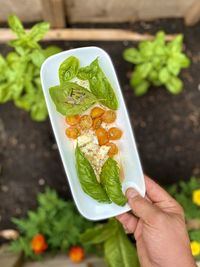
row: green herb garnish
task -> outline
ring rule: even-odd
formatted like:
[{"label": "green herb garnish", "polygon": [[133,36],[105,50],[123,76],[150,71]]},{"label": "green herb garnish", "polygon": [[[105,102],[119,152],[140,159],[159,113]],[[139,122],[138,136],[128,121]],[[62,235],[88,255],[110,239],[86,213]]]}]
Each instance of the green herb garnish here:
[{"label": "green herb garnish", "polygon": [[139,96],[145,94],[148,90],[151,84],[155,86],[159,86],[164,85],[168,91],[173,94],[177,94],[181,92],[183,88],[183,84],[181,80],[178,76],[182,68],[186,68],[190,66],[190,61],[188,57],[182,52],[183,46],[183,36],[180,34],[173,40],[167,43],[165,41],[165,32],[158,32],[156,35],[154,40],[150,41],[143,41],[139,43],[138,49],[134,48],[129,48],[124,50],[123,57],[127,62],[134,63],[135,67],[130,79],[130,83],[134,91],[135,95]]},{"label": "green herb garnish", "polygon": [[120,181],[119,168],[117,163],[114,159],[110,158],[108,158],[104,164],[100,175],[100,180],[102,185],[111,201],[117,204],[118,205],[123,206],[126,204],[127,200],[122,191],[121,183]]},{"label": "green herb garnish", "polygon": [[59,68],[59,76],[60,82],[61,84],[67,81],[69,81],[75,77],[76,77],[79,67],[79,61],[76,57],[72,56],[71,56],[62,62]]},{"label": "green herb garnish", "polygon": [[84,192],[99,202],[107,203],[111,203],[111,202],[106,193],[106,192],[100,183],[98,183],[96,176],[92,167],[90,163],[83,154],[78,146],[77,145],[75,153],[76,161],[76,167],[80,183],[82,188]]},{"label": "green herb garnish", "polygon": [[56,107],[57,111],[66,116],[71,116],[80,114],[87,109],[97,102],[97,100],[95,96],[88,90],[83,87],[82,87],[75,83],[70,82],[66,82],[59,86],[50,87],[49,91],[52,99]]},{"label": "green herb garnish", "polygon": [[90,65],[79,69],[77,76],[80,79],[85,80],[89,80],[90,88],[91,92],[99,99],[101,103],[111,109],[116,110],[118,107],[118,102],[114,91],[110,83],[102,70],[99,65],[98,58],[96,58]]}]

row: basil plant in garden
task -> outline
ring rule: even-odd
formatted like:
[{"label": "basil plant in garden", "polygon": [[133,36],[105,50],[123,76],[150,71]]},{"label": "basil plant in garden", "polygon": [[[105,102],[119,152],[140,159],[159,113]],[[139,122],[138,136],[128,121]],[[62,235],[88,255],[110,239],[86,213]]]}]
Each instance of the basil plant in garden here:
[{"label": "basil plant in garden", "polygon": [[17,16],[9,16],[8,23],[10,28],[16,34],[17,38],[7,44],[15,49],[4,57],[0,54],[0,103],[4,103],[8,101],[13,101],[17,107],[22,109],[30,113],[32,119],[38,121],[42,121],[46,119],[48,115],[41,86],[40,77],[40,67],[44,60],[51,55],[60,52],[60,48],[54,46],[50,46],[44,49],[38,43],[44,36],[49,29],[49,23],[45,22],[38,23],[32,27],[30,31],[26,32],[21,22]]},{"label": "basil plant in garden", "polygon": [[132,74],[130,79],[130,83],[133,88],[135,95],[139,96],[145,94],[148,90],[151,84],[155,86],[159,86],[164,85],[169,92],[173,94],[177,94],[181,92],[183,87],[183,83],[178,76],[182,68],[186,68],[190,66],[190,61],[188,57],[182,52],[183,46],[183,35],[179,34],[171,41],[167,43],[165,40],[165,33],[161,31],[156,34],[155,38],[151,41],[143,41],[139,43],[138,49],[134,48],[129,48],[124,50],[123,57],[125,60],[135,65],[135,68]]}]

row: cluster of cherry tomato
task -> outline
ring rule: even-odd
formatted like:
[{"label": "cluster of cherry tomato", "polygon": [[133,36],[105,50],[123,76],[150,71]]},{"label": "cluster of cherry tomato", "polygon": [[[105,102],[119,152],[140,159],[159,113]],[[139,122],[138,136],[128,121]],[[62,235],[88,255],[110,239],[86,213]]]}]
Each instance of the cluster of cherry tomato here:
[{"label": "cluster of cherry tomato", "polygon": [[85,115],[81,116],[80,115],[70,116],[66,117],[66,122],[69,126],[71,126],[66,129],[66,133],[67,137],[74,139],[75,139],[82,133],[80,132],[86,131],[91,129],[96,132],[95,133],[97,137],[99,145],[103,145],[110,146],[110,149],[108,153],[109,157],[111,157],[117,154],[118,152],[118,148],[116,144],[109,141],[120,139],[122,135],[122,131],[118,128],[116,127],[112,127],[107,130],[101,126],[103,122],[107,124],[112,123],[116,120],[116,112],[111,110],[104,110],[103,108],[99,107],[94,107],[91,111],[89,115]]}]

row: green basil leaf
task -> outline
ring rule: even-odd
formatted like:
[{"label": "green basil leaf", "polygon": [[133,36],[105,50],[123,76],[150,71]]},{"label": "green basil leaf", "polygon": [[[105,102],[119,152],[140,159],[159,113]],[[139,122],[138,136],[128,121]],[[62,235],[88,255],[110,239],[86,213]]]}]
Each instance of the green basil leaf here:
[{"label": "green basil leaf", "polygon": [[140,64],[136,67],[136,75],[140,75],[143,79],[147,77],[149,73],[152,69],[152,64],[148,62]]},{"label": "green basil leaf", "polygon": [[110,219],[108,222],[108,223],[101,225],[94,227],[96,228],[87,229],[80,237],[80,241],[86,244],[98,244],[104,242],[108,239],[113,235],[115,234],[118,229],[118,225],[116,220],[114,219]]},{"label": "green basil leaf", "polygon": [[33,26],[28,34],[29,41],[32,42],[30,41],[36,42],[40,41],[48,31],[50,27],[50,24],[47,22],[40,22],[42,23],[38,23]]},{"label": "green basil leaf", "polygon": [[148,80],[154,84],[155,83],[159,82],[158,73],[158,71],[157,71],[153,69],[152,69],[148,76]]},{"label": "green basil leaf", "polygon": [[81,151],[79,147],[77,145],[75,153],[76,161],[76,167],[79,180],[83,191],[91,197],[99,202],[106,203],[110,203],[110,201],[105,191],[101,185],[99,182],[98,184],[98,182],[93,169],[89,161],[88,160]]},{"label": "green basil leaf", "polygon": [[138,64],[143,62],[143,59],[141,55],[137,49],[133,48],[128,48],[124,50],[123,54],[123,58],[127,61],[134,64]]},{"label": "green basil leaf", "polygon": [[137,70],[137,67],[134,72],[132,74],[130,79],[130,83],[133,88],[138,85],[144,80],[143,76],[141,72]]},{"label": "green basil leaf", "polygon": [[47,116],[48,118],[48,113],[44,99],[43,97],[41,100],[36,102],[31,108],[31,118],[36,121],[42,121],[46,120]]},{"label": "green basil leaf", "polygon": [[172,58],[173,60],[173,61],[177,62],[180,66],[180,68],[186,68],[190,66],[190,60],[185,54],[181,53],[175,53]]},{"label": "green basil leaf", "polygon": [[11,52],[7,54],[6,59],[8,64],[12,64],[14,62],[18,61],[20,59],[19,55],[15,52]]},{"label": "green basil leaf", "polygon": [[56,54],[62,51],[61,48],[60,48],[56,46],[50,46],[48,47],[44,49],[43,48],[43,53],[45,57],[46,58],[47,58],[52,55]]},{"label": "green basil leaf", "polygon": [[40,68],[45,59],[45,57],[42,51],[43,50],[37,49],[35,49],[30,55],[30,57],[32,61],[32,62],[36,67]]},{"label": "green basil leaf", "polygon": [[177,60],[172,58],[169,58],[167,62],[167,68],[171,74],[175,75],[176,76],[180,73],[181,67],[181,66]]},{"label": "green basil leaf", "polygon": [[76,115],[80,114],[87,109],[97,102],[97,100],[95,96],[88,90],[83,87],[82,87],[75,83],[69,82],[65,82],[63,85],[51,87],[49,90],[50,95],[56,107],[57,111],[66,116],[69,116]]},{"label": "green basil leaf", "polygon": [[16,107],[20,108],[26,111],[30,111],[31,107],[33,103],[33,95],[29,94],[27,94],[25,95],[20,97],[15,100],[15,103]]},{"label": "green basil leaf", "polygon": [[156,34],[154,41],[153,41],[155,44],[163,47],[165,44],[165,33],[162,31],[158,31]]},{"label": "green basil leaf", "polygon": [[122,191],[122,188],[120,180],[119,172],[119,168],[117,163],[114,159],[110,158],[108,158],[104,164],[100,175],[100,180],[107,194],[112,201],[118,205],[123,206],[126,204],[127,200]]},{"label": "green basil leaf", "polygon": [[111,109],[116,110],[118,107],[118,103],[117,98],[113,89],[110,83],[99,65],[98,58],[96,58],[90,65],[79,69],[79,71],[77,75],[78,78],[86,80],[89,80],[90,88],[91,92],[98,98],[101,103]]},{"label": "green basil leaf", "polygon": [[165,84],[170,78],[171,76],[167,68],[165,67],[166,68],[162,68],[159,73],[158,76],[160,82]]},{"label": "green basil leaf", "polygon": [[142,57],[144,61],[149,60],[154,56],[154,50],[155,44],[151,41],[143,41],[139,43],[139,52],[140,52]]},{"label": "green basil leaf", "polygon": [[183,84],[181,80],[178,77],[172,76],[166,85],[167,90],[173,94],[177,94],[181,92],[183,88]]},{"label": "green basil leaf", "polygon": [[8,83],[2,83],[4,84],[0,84],[0,103],[4,103],[12,99],[12,90],[11,92],[10,87]]},{"label": "green basil leaf", "polygon": [[115,235],[113,235],[105,242],[104,247],[104,251],[105,257],[109,267],[114,267],[118,266],[123,267],[140,267],[139,263],[136,250],[134,246],[130,241],[126,235],[121,225],[118,225],[118,230]]},{"label": "green basil leaf", "polygon": [[134,87],[134,94],[137,96],[141,96],[145,94],[146,92],[147,94],[148,89],[150,85],[150,84],[147,80],[143,80],[141,83]]},{"label": "green basil leaf", "polygon": [[181,52],[183,47],[183,36],[184,35],[180,34],[176,36],[176,38],[167,44],[169,56],[170,55],[173,53]]},{"label": "green basil leaf", "polygon": [[17,16],[13,15],[11,16],[9,16],[8,19],[8,24],[12,31],[19,37],[21,37],[25,35],[25,31],[23,26],[21,22]]},{"label": "green basil leaf", "polygon": [[77,74],[79,67],[79,59],[73,56],[71,56],[62,62],[59,68],[59,76],[60,82],[61,84],[67,81],[69,81],[74,78]]}]

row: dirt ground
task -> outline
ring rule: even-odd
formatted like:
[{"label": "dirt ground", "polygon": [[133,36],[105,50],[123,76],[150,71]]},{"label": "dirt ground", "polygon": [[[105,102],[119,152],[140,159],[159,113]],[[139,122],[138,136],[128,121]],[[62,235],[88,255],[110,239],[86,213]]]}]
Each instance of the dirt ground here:
[{"label": "dirt ground", "polygon": [[[92,45],[100,46],[111,55],[122,87],[124,96],[133,126],[140,155],[145,173],[153,177],[159,182],[164,185],[183,179],[188,179],[192,175],[200,176],[200,57],[199,45],[200,41],[200,24],[190,28],[185,28],[181,20],[163,20],[150,23],[141,22],[136,24],[110,25],[114,27],[129,28],[141,32],[149,32],[154,33],[161,28],[170,33],[182,32],[185,36],[186,51],[192,60],[192,64],[189,70],[184,70],[181,75],[184,81],[185,89],[179,96],[172,96],[162,88],[152,88],[147,95],[138,98],[133,95],[128,79],[133,66],[122,59],[122,51],[127,47],[136,46],[137,44],[130,42],[53,42],[65,50],[71,48]],[[67,199],[71,197],[69,188],[49,121],[41,123],[33,122],[27,113],[18,109],[11,103],[0,105],[0,228],[13,227],[9,219],[13,216],[21,216],[25,214],[28,208],[33,208],[36,204],[35,198],[38,191],[42,191],[47,185],[57,190],[61,196]],[[6,45],[0,45],[0,52],[6,54],[9,50]],[[103,25],[94,25],[99,28]]]}]

